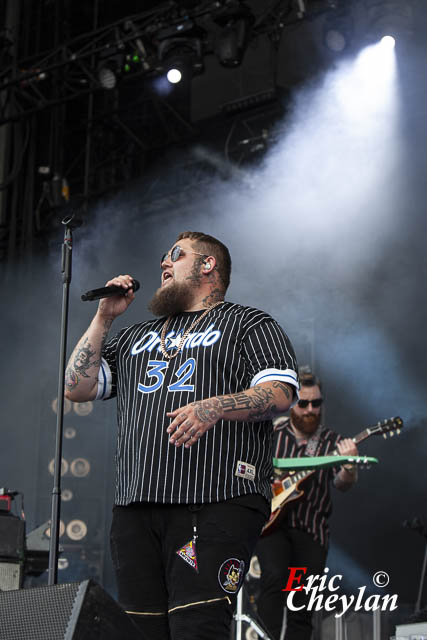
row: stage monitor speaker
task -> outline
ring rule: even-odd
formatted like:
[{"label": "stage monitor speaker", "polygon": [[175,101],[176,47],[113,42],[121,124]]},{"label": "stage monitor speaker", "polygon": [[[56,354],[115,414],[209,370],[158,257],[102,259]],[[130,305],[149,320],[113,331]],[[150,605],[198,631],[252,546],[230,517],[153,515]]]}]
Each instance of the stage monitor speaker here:
[{"label": "stage monitor speaker", "polygon": [[132,621],[120,606],[98,585],[90,580],[81,582],[4,592],[0,594],[0,640],[118,640],[141,640],[141,635]]}]

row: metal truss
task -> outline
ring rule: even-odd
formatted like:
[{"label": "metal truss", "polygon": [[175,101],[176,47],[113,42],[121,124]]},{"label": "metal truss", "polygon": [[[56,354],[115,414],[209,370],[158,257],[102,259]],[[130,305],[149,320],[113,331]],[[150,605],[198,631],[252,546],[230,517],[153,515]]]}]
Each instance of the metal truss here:
[{"label": "metal truss", "polygon": [[[212,51],[216,34],[221,27],[221,21],[232,18],[244,9],[247,16],[250,12],[245,3],[239,0],[209,0],[198,3],[192,11],[184,11],[176,1],[164,2],[154,9],[136,15],[128,16],[114,23],[79,36],[48,52],[41,53],[25,59],[14,60],[0,72],[0,95],[4,96],[0,104],[0,125],[26,118],[45,109],[73,100],[79,96],[92,93],[102,89],[98,75],[99,64],[126,59],[130,61],[127,77],[159,73],[162,69],[158,47],[167,40],[178,36],[177,41],[186,34],[191,38],[198,37],[202,42],[203,54]],[[294,0],[278,0],[266,6],[261,2],[251,18],[250,39],[266,32],[278,41],[282,29],[295,19],[297,7]],[[135,54],[138,60],[135,65],[131,59]]]},{"label": "metal truss", "polygon": [[20,120],[47,108],[67,102],[81,96],[102,89],[97,74],[97,67],[101,61],[107,61],[115,56],[138,52],[141,60],[140,68],[133,71],[132,75],[147,73],[151,68],[150,54],[145,48],[140,35],[153,21],[167,15],[175,3],[169,2],[161,5],[155,10],[145,12],[136,16],[126,18],[113,24],[80,36],[52,51],[14,62],[0,73],[0,94],[4,96],[0,110],[0,125],[8,122]]}]

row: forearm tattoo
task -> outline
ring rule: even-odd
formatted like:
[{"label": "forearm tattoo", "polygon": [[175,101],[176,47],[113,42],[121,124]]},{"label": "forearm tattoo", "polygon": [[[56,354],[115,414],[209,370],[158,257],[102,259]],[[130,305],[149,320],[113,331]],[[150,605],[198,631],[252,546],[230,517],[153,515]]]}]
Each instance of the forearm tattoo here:
[{"label": "forearm tattoo", "polygon": [[[77,346],[70,359],[70,363],[67,367],[65,373],[65,385],[70,390],[75,389],[78,385],[81,378],[90,378],[91,376],[86,372],[93,367],[98,368],[101,361],[99,358],[91,359],[96,355],[97,351],[91,344],[86,336]],[[111,322],[105,320],[104,329],[101,338],[100,354],[107,338]],[[97,376],[97,370],[95,377]]]},{"label": "forearm tattoo", "polygon": [[[208,399],[196,402],[192,404],[197,418],[202,422],[215,422],[229,413],[236,412],[244,410],[248,411],[248,420],[255,421],[268,420],[275,416],[278,412],[276,404],[274,402],[274,390],[266,387],[256,386],[248,393],[247,391]],[[273,384],[273,388],[280,388],[289,400],[290,396],[288,388],[282,383],[278,382]]]}]

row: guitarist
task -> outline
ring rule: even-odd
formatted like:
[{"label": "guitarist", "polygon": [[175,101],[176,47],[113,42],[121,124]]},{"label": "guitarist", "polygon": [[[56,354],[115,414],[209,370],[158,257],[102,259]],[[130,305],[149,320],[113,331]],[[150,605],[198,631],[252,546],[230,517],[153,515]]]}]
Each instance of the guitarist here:
[{"label": "guitarist", "polygon": [[[264,626],[274,640],[280,640],[284,604],[287,593],[283,591],[289,576],[289,567],[307,567],[305,578],[309,575],[322,575],[327,556],[329,532],[328,521],[332,511],[330,484],[343,491],[350,489],[357,479],[357,468],[351,465],[345,465],[340,468],[333,468],[317,471],[309,476],[301,486],[304,491],[302,498],[289,504],[283,517],[274,531],[259,541],[256,551],[261,567],[260,592],[257,602],[258,613]],[[345,439],[322,425],[322,395],[321,384],[308,367],[302,367],[299,372],[301,385],[299,402],[290,410],[290,418],[284,417],[278,418],[275,423],[275,435],[274,454],[276,458],[331,455],[335,450],[341,455],[358,456],[357,447],[351,439]],[[310,640],[312,632],[312,612],[302,609],[298,611],[287,611],[285,640]],[[304,590],[296,593],[293,600],[296,607],[301,607],[309,599]]]}]

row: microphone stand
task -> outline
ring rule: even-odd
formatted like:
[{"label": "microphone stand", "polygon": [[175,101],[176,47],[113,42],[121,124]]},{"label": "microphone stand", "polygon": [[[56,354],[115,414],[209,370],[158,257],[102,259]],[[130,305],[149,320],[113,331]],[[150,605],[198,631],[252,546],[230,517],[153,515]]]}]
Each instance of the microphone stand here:
[{"label": "microphone stand", "polygon": [[57,584],[60,519],[61,487],[62,450],[64,403],[65,373],[65,361],[67,342],[68,314],[69,302],[69,288],[72,275],[72,229],[79,225],[73,222],[74,214],[63,219],[62,223],[65,227],[64,239],[62,247],[62,274],[63,290],[60,347],[57,406],[56,439],[54,465],[54,483],[52,492],[50,536],[48,574],[48,584],[53,585]]},{"label": "microphone stand", "polygon": [[[427,563],[427,545],[426,545],[421,573],[417,599],[415,606],[415,615],[421,611],[422,603],[422,598],[426,573]],[[422,534],[427,541],[427,535],[424,531]]]}]

